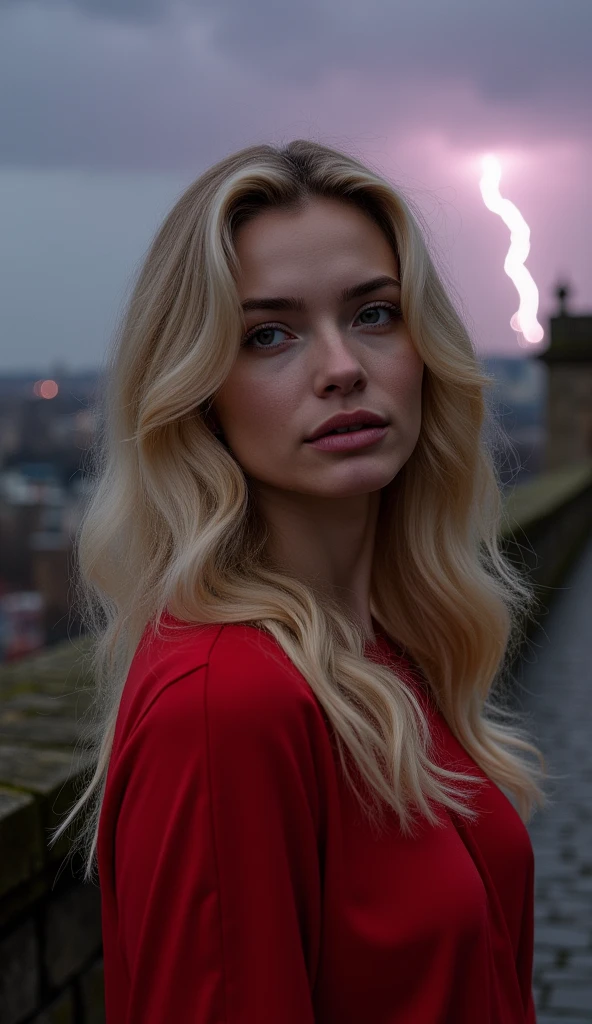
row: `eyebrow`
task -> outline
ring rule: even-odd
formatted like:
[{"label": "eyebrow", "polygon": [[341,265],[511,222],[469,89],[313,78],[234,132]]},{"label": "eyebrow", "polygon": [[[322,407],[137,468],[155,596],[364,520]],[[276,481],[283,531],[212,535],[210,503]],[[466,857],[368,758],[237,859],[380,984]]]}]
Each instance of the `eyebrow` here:
[{"label": "eyebrow", "polygon": [[[244,301],[241,305],[244,312],[263,309],[276,311],[289,310],[304,312],[306,307],[303,299],[294,298],[272,297],[268,298],[255,298]],[[343,289],[340,295],[341,302],[347,302],[387,286],[401,286],[399,281],[387,275],[383,275],[357,285]]]}]

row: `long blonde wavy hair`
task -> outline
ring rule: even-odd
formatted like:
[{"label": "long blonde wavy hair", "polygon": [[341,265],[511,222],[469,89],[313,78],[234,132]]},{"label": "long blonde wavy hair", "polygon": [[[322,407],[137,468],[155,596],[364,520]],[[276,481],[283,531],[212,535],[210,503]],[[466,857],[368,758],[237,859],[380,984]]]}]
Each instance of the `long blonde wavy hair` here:
[{"label": "long blonde wavy hair", "polygon": [[[212,431],[208,412],[237,355],[245,325],[236,286],[239,267],[233,242],[238,226],[267,208],[300,209],[310,198],[329,197],[357,205],[376,221],[391,244],[400,268],[402,317],[424,365],[421,430],[414,452],[382,493],[371,576],[370,613],[415,663],[455,737],[488,777],[515,797],[522,820],[548,801],[537,781],[546,774],[544,757],[529,740],[516,711],[502,699],[536,599],[532,583],[505,558],[500,542],[504,500],[494,455],[496,429],[486,393],[493,383],[476,357],[469,334],[440,280],[411,200],[356,158],[312,141],[296,140],[283,147],[257,144],[225,158],[201,175],[176,202],[150,247],[108,357],[102,420],[90,461],[95,480],[76,541],[75,593],[92,641],[89,664],[95,689],[86,740],[94,755],[79,798],[52,835],[52,845],[83,809],[86,814],[72,844],[85,855],[85,881],[93,874],[101,805],[121,694],[134,653],[148,623],[157,626],[164,610],[187,623],[247,623],[270,634],[306,679],[333,727],[343,770],[371,823],[380,829],[385,809],[395,810],[403,833],[411,834],[413,805],[434,825],[439,823],[430,800],[472,820],[475,814],[465,782],[484,783],[482,778],[446,770],[430,759],[431,739],[421,704],[396,670],[365,657],[363,627],[337,605],[271,562],[267,552],[268,530],[250,494],[245,474],[222,439]],[[367,785],[363,796],[347,766],[348,756]]]}]

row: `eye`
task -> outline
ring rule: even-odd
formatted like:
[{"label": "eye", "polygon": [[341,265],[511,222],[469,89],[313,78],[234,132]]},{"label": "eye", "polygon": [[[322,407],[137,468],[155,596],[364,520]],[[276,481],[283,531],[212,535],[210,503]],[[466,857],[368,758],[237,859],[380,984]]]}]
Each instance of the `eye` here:
[{"label": "eye", "polygon": [[360,317],[368,313],[375,313],[380,310],[385,310],[389,315],[387,319],[383,321],[365,321],[363,326],[370,327],[382,327],[387,326],[395,320],[402,318],[402,311],[400,307],[390,302],[380,302],[367,306],[359,312],[357,316]]},{"label": "eye", "polygon": [[[283,342],[276,344],[266,343],[265,336],[268,338],[277,332],[286,334],[290,332],[279,324],[270,323],[253,329],[245,335],[241,343],[241,347],[249,346],[257,350],[274,350],[282,347]],[[372,329],[386,327],[402,317],[402,311],[400,307],[390,302],[376,302],[364,308],[357,314],[356,319],[368,313],[375,313],[382,309],[390,315],[383,321],[365,322],[361,326]],[[262,335],[261,344],[256,345],[252,343]]]},{"label": "eye", "polygon": [[[290,333],[278,324],[268,324],[253,330],[245,335],[242,342],[242,346],[250,345],[253,340],[261,335],[266,336],[272,335],[277,332],[284,333]],[[251,347],[268,349],[281,347],[278,345],[265,344],[265,340],[261,346],[251,346]]]}]

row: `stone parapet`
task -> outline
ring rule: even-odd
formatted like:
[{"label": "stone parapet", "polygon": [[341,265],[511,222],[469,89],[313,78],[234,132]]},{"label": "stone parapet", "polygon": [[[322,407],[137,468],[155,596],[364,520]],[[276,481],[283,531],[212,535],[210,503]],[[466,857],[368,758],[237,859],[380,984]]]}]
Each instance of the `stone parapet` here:
[{"label": "stone parapet", "polygon": [[90,702],[90,687],[79,666],[86,640],[59,644],[39,654],[0,667],[0,1021],[4,1024],[100,1024],[104,1019],[100,891],[96,884],[85,884],[73,877],[72,868],[76,861],[68,861],[71,841],[66,832],[51,850],[48,845],[49,831],[59,823],[80,789],[83,773],[93,764],[84,741],[83,715]]}]

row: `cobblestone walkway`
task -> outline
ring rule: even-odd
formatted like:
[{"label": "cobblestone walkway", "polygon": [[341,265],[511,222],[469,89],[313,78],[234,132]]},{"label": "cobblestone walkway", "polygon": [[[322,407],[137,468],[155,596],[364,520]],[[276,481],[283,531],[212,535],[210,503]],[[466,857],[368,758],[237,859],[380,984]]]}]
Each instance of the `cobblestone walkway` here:
[{"label": "cobblestone walkway", "polygon": [[528,827],[535,854],[535,952],[533,986],[537,1011],[537,1024],[592,1023],[592,539],[564,584],[541,629],[534,635],[519,676],[519,702],[529,716],[530,728],[547,761],[549,771],[560,778],[545,783],[552,803],[546,810],[536,812]]}]

